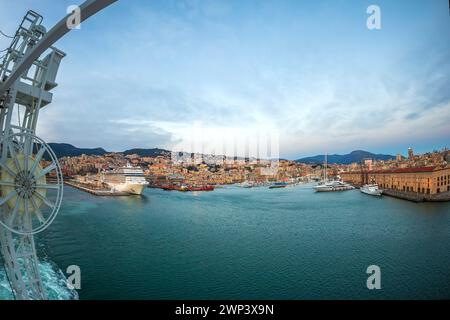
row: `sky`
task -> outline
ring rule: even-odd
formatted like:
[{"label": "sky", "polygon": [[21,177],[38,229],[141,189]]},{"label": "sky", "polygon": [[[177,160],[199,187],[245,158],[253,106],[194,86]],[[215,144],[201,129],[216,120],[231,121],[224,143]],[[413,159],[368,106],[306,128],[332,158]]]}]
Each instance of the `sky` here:
[{"label": "sky", "polygon": [[[232,136],[233,142],[252,132],[277,132],[279,137],[279,155],[283,158],[293,159],[316,154],[346,153],[358,149],[387,154],[405,153],[410,146],[418,153],[449,147],[450,126],[450,15],[447,0],[398,1],[364,0],[295,1],[273,0],[220,1],[210,0],[121,0],[81,24],[81,30],[73,30],[55,45],[67,54],[61,64],[52,104],[44,108],[40,114],[37,135],[49,142],[65,142],[80,147],[102,147],[109,151],[120,151],[137,147],[175,149],[194,127],[204,127],[204,135],[223,139]],[[44,16],[44,25],[49,29],[64,16],[69,5],[83,3],[79,0],[0,0],[0,30],[13,35],[27,9],[32,9]],[[366,25],[368,5],[377,4],[381,11],[381,30],[369,30]],[[9,45],[9,40],[0,35],[0,50]]]}]

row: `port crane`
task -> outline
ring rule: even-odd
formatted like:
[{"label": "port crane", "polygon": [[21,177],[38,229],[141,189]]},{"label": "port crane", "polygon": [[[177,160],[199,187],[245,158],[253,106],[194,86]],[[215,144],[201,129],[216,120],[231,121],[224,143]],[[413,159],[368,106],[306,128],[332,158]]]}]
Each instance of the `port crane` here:
[{"label": "port crane", "polygon": [[[60,63],[66,54],[52,45],[71,30],[67,22],[70,17],[70,13],[47,32],[42,23],[44,17],[33,11],[28,11],[19,26],[6,52],[0,59],[0,232],[1,251],[5,266],[6,274],[15,298],[21,300],[39,300],[48,298],[40,274],[34,236],[47,228],[54,220],[59,210],[63,195],[63,179],[61,169],[55,154],[45,141],[35,134],[40,110],[52,102],[52,90],[57,86],[56,79]],[[81,22],[118,0],[87,0],[79,8]]]}]

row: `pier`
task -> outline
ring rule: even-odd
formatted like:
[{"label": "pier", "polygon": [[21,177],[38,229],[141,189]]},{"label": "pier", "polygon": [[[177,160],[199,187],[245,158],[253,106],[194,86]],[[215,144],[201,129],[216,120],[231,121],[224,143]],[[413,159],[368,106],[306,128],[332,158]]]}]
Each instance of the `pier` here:
[{"label": "pier", "polygon": [[130,196],[130,194],[129,193],[116,191],[105,189],[93,189],[86,185],[83,185],[74,181],[64,181],[65,184],[85,192],[98,196]]},{"label": "pier", "polygon": [[450,201],[450,192],[441,193],[437,194],[424,194],[420,193],[403,191],[391,189],[383,189],[383,195],[385,195],[414,202],[441,202]]}]

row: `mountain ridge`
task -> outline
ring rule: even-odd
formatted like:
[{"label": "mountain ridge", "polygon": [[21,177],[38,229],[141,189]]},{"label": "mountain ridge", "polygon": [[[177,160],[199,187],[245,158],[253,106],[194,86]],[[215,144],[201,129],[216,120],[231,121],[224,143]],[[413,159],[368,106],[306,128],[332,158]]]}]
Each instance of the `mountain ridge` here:
[{"label": "mountain ridge", "polygon": [[[396,157],[392,155],[384,154],[375,154],[367,151],[361,150],[355,150],[349,153],[341,155],[337,154],[327,155],[327,159],[328,163],[343,164],[348,164],[352,163],[359,162],[367,158],[377,160],[386,160],[395,159]],[[317,156],[306,157],[295,160],[296,163],[316,164],[323,163],[324,161],[325,155],[315,155]]]},{"label": "mountain ridge", "polygon": [[[378,160],[384,160],[395,159],[396,156],[384,154],[376,154],[362,150],[355,150],[349,153],[341,155],[337,154],[328,155],[327,157],[328,163],[344,164],[348,164],[360,161],[367,158]],[[49,143],[49,145],[53,150],[58,158],[69,156],[79,156],[83,154],[88,155],[96,155],[100,156],[111,152],[101,147],[93,148],[79,148],[71,144],[65,143]],[[167,156],[171,154],[171,151],[159,148],[133,148],[120,152],[116,152],[126,155],[136,154],[142,157],[146,157]],[[298,163],[313,164],[319,164],[324,162],[325,155],[318,155],[301,158],[293,161]]]},{"label": "mountain ridge", "polygon": [[[49,143],[48,145],[52,148],[57,158],[69,156],[79,156],[83,154],[88,155],[96,155],[100,156],[111,152],[107,151],[103,148],[99,147],[95,148],[78,148],[71,144],[65,143]],[[122,153],[125,155],[137,154],[142,157],[145,156],[153,157],[161,155],[165,155],[170,154],[170,151],[158,148],[132,148],[134,149],[129,149],[122,152],[116,152],[118,153]]]}]

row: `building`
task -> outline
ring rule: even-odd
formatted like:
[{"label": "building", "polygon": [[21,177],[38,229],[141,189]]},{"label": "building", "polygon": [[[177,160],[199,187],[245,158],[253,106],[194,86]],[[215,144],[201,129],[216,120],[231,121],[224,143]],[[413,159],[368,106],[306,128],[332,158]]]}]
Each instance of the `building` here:
[{"label": "building", "polygon": [[414,157],[413,149],[410,147],[408,149],[408,159],[412,160]]},{"label": "building", "polygon": [[372,169],[373,171],[373,160],[371,159],[364,159],[364,162],[363,160],[364,165],[367,169],[371,171]]},{"label": "building", "polygon": [[392,190],[404,192],[412,192],[427,195],[433,195],[450,192],[450,166],[433,166],[429,167],[422,167],[400,168],[384,170],[342,172],[341,175],[343,181],[359,186],[368,183],[376,183],[381,188],[385,190]]}]

